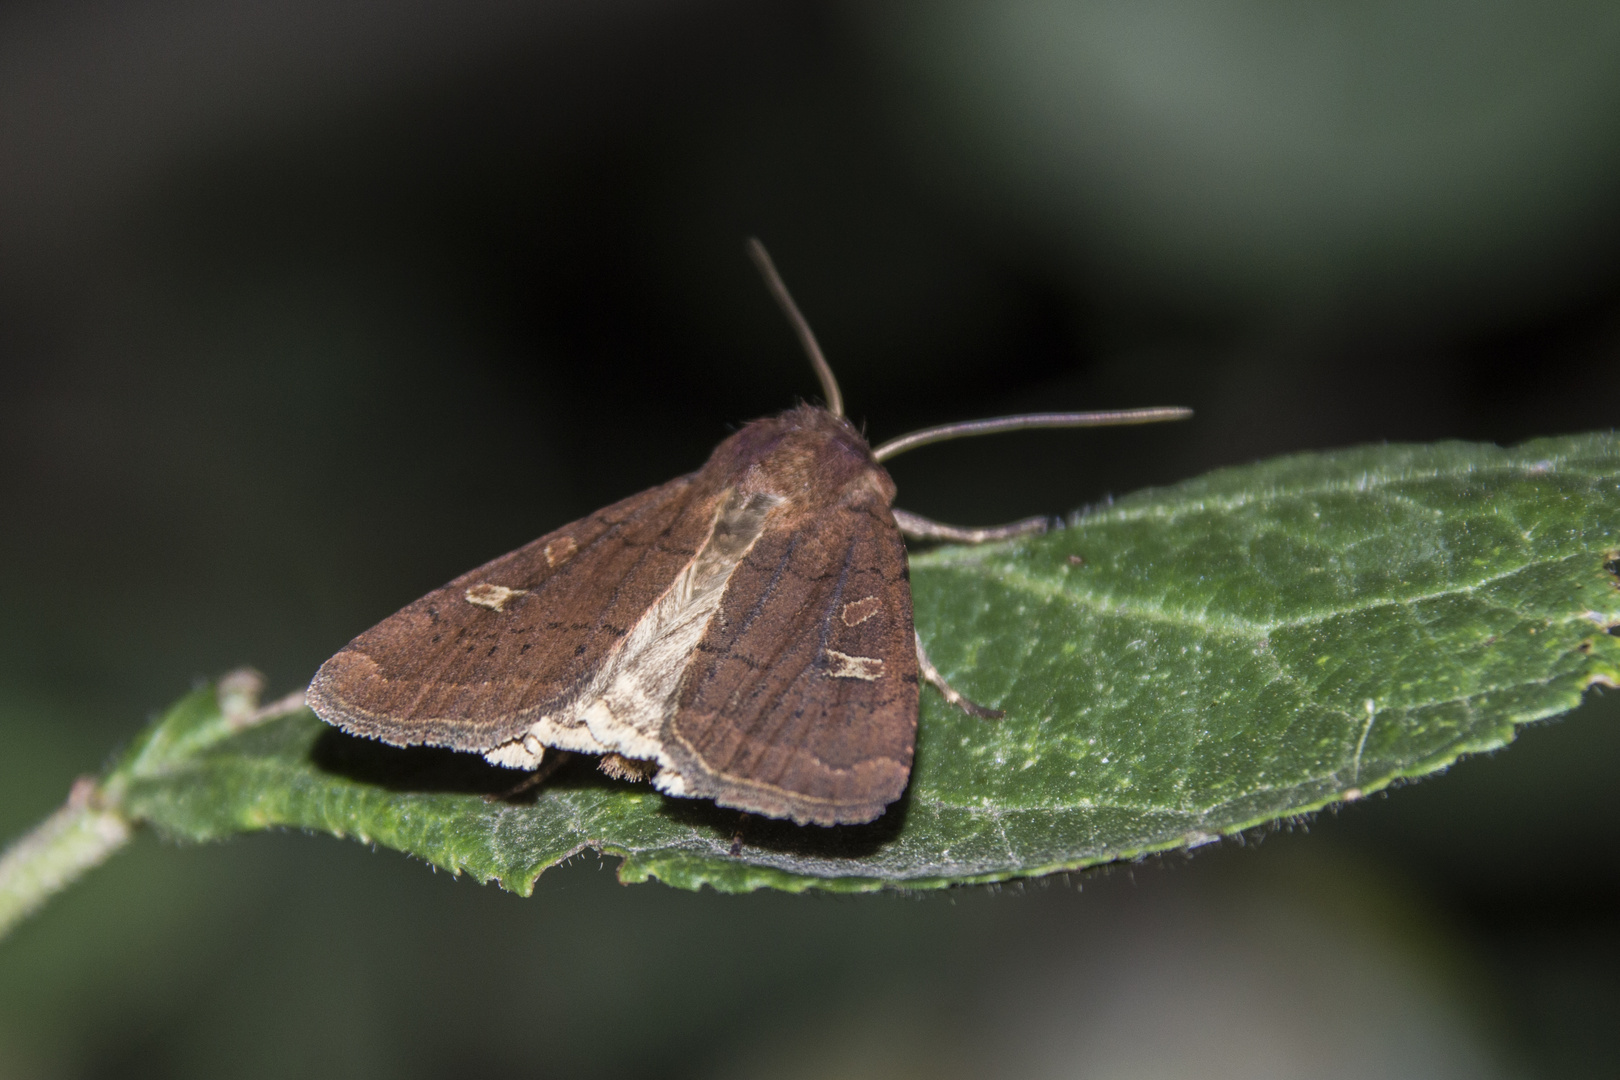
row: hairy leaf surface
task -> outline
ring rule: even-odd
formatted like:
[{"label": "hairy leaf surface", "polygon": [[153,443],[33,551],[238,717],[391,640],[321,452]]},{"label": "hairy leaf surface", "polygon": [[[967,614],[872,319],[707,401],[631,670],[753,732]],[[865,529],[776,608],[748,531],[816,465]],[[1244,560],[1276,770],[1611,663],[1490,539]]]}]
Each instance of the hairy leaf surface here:
[{"label": "hairy leaf surface", "polygon": [[587,848],[623,858],[621,878],[719,890],[920,887],[1039,874],[1179,847],[1365,794],[1512,740],[1517,725],[1573,709],[1588,686],[1620,682],[1620,440],[1605,434],[1542,440],[1506,450],[1486,445],[1387,446],[1284,458],[1146,492],[1076,515],[1065,529],[1008,544],[928,550],[911,558],[917,623],[935,664],[965,694],[1008,713],[1000,722],[967,717],[925,688],[915,770],[906,798],[872,826],[823,829],[752,818],[601,777],[582,759],[527,796],[488,802],[522,777],[447,750],[398,750],[341,735],[304,710],[249,716],[205,690],[180,703],[135,746],[107,782],[126,812],[177,836],[204,839],[273,826],[302,827],[379,843],[527,895],[541,870]]}]

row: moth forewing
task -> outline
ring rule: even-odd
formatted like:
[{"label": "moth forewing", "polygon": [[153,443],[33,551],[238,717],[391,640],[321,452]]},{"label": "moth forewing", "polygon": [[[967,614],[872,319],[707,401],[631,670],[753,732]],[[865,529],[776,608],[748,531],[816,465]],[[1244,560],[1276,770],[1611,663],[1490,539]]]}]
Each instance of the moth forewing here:
[{"label": "moth forewing", "polygon": [[[598,746],[626,757],[663,763],[660,734],[692,654],[718,607],[732,572],[762,532],[767,516],[782,499],[770,493],[744,493],[733,487],[724,491],[703,545],[657,600],[640,618],[575,699],[557,711],[585,727]],[[532,733],[544,743],[550,732],[538,726]]]},{"label": "moth forewing", "polygon": [[[534,722],[571,697],[698,549],[706,535],[713,494],[696,490],[691,475],[625,499],[466,573],[361,634],[321,667],[310,687],[309,700],[318,715],[345,730],[400,746],[427,744],[483,753],[521,740]],[[487,603],[494,587],[515,593],[498,606]],[[602,595],[602,581],[614,583],[608,595]]]},{"label": "moth forewing", "polygon": [[[772,522],[732,577],[717,618],[710,623],[664,733],[664,750],[680,780],[662,773],[656,782],[670,794],[708,797],[726,806],[823,825],[870,822],[903,792],[913,758],[918,703],[918,674],[904,546],[888,509],[894,486],[882,469],[868,459],[860,470],[816,489],[816,504]],[[847,449],[837,438],[825,449],[830,473]]]}]

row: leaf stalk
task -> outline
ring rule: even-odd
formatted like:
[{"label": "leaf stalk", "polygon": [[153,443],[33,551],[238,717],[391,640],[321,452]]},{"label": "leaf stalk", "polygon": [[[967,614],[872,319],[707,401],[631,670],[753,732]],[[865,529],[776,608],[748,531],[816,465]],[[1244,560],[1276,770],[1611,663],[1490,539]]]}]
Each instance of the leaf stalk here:
[{"label": "leaf stalk", "polygon": [[0,857],[0,937],[4,937],[11,929],[52,897],[127,843],[132,835],[132,825],[116,808],[106,805],[98,782],[93,777],[82,777],[76,781],[65,804],[42,823],[10,845]]}]

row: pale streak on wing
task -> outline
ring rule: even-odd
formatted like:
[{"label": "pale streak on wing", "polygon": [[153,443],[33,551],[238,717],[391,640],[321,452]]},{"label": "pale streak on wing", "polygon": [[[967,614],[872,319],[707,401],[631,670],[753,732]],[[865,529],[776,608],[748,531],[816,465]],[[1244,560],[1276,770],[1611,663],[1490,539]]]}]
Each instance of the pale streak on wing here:
[{"label": "pale streak on wing", "polygon": [[[857,499],[801,524],[791,535],[770,531],[738,571],[700,654],[702,666],[688,672],[677,710],[664,732],[666,751],[679,771],[661,770],[654,784],[669,794],[710,796],[722,805],[822,824],[870,820],[902,791],[912,756],[917,698],[915,655],[903,548],[881,501]],[[878,597],[878,610],[865,618],[842,619],[845,605]]]},{"label": "pale streak on wing", "polygon": [[[771,511],[785,499],[768,493],[745,496],[732,489],[723,496],[708,537],[699,552],[600,665],[587,684],[567,703],[536,720],[527,733],[539,742],[562,749],[600,754],[613,751],[629,758],[663,761],[659,733],[674,705],[683,672],[718,609],[731,575],[762,533]],[[540,763],[525,737],[501,745],[484,754],[493,763],[531,769]]]},{"label": "pale streak on wing", "polygon": [[[535,718],[571,696],[698,550],[709,530],[708,513],[690,514],[694,500],[713,506],[687,476],[627,498],[458,577],[366,631],[323,665],[308,691],[309,702],[324,719],[354,733],[401,745],[429,744],[480,752],[523,737]],[[553,565],[542,553],[567,538],[570,557]],[[498,606],[474,603],[499,589],[506,600]],[[601,583],[611,583],[604,602]]]}]

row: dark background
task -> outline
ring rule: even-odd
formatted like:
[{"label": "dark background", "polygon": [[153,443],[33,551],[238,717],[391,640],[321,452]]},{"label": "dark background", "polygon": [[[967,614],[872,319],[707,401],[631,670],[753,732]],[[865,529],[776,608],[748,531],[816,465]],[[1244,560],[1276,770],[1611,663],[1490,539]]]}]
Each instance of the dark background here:
[{"label": "dark background", "polygon": [[[742,252],[748,234],[767,240],[874,441],[931,423],[1018,410],[1189,404],[1198,419],[1169,429],[1020,435],[928,449],[894,463],[904,507],[963,524],[1065,511],[1108,495],[1274,454],[1382,440],[1514,440],[1612,426],[1620,315],[1620,9],[1608,4],[1070,4],[1053,0],[861,2],[70,2],[11,2],[0,20],[0,825],[16,835],[194,681],[250,662],[283,694],[359,630],[466,568],[619,497],[695,467],[732,425],[816,394],[815,380]],[[1277,832],[1083,876],[918,897],[722,896],[617,886],[592,855],[548,874],[526,901],[351,843],[279,833],[194,849],[145,838],[0,945],[0,1076],[29,1076],[924,1076],[1613,1076],[1620,980],[1613,831],[1620,700],[1612,695],[1443,776]]]}]

